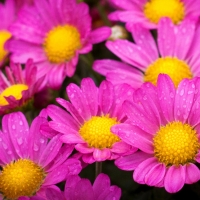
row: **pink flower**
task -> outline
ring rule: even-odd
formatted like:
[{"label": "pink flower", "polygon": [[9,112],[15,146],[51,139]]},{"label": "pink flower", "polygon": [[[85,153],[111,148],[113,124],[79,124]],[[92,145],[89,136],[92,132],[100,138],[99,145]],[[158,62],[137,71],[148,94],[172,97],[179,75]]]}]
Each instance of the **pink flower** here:
[{"label": "pink flower", "polygon": [[99,60],[95,61],[93,65],[93,69],[106,77],[106,79],[110,81],[114,84],[119,84],[123,82],[130,84],[135,88],[139,87],[145,82],[150,82],[156,85],[158,74],[168,74],[172,79],[176,87],[182,79],[200,76],[200,55],[199,50],[200,36],[200,27],[195,25],[195,21],[186,20],[178,26],[173,25],[169,18],[163,18],[158,25],[158,36],[156,42],[149,30],[145,29],[138,25],[134,25],[131,32],[135,43],[125,40],[107,41],[106,46],[111,51],[120,58],[124,62],[109,60],[111,59]]},{"label": "pink flower", "polygon": [[0,3],[0,20],[1,18],[0,26],[0,67],[4,64],[7,59],[8,55],[9,52],[5,49],[4,45],[8,39],[12,36],[8,29],[9,26],[14,22],[15,18],[16,11],[15,6],[14,0],[6,0],[5,3],[5,4]]},{"label": "pink flower", "polygon": [[125,119],[122,108],[122,104],[124,100],[130,98],[134,90],[129,86],[125,84],[114,87],[110,82],[103,81],[98,89],[91,78],[86,78],[82,80],[80,88],[76,85],[72,83],[66,88],[68,97],[71,102],[69,102],[61,98],[57,98],[57,102],[65,108],[70,114],[56,105],[49,105],[47,108],[47,112],[52,120],[49,122],[49,126],[56,131],[62,133],[61,139],[64,143],[75,144],[75,148],[82,156],[83,161],[87,163],[91,163],[98,161],[110,160],[115,159],[121,155],[129,153],[131,151],[136,151],[136,148],[131,149],[129,145],[122,141],[109,130],[114,124],[122,123]]},{"label": "pink flower", "polygon": [[137,23],[146,28],[152,29],[157,28],[157,25],[160,19],[164,17],[168,17],[172,20],[174,24],[179,24],[188,19],[194,18],[198,18],[200,16],[199,9],[200,4],[199,0],[139,0],[141,1],[135,0],[123,0],[125,1],[117,0],[109,0],[109,1],[117,10],[109,15],[109,19],[111,20],[125,22],[126,24],[127,29],[130,30],[130,28],[133,24],[137,24]]},{"label": "pink flower", "polygon": [[107,38],[108,38],[111,32],[110,28],[106,27],[102,27],[93,31],[91,29],[91,19],[88,6],[84,3],[76,3],[76,0],[69,0],[53,1],[39,0],[41,1],[34,0],[34,6],[25,6],[19,13],[18,19],[16,21],[9,29],[13,35],[15,37],[7,42],[6,46],[9,51],[11,51],[11,59],[15,62],[25,63],[28,58],[32,58],[37,65],[39,73],[38,72],[38,77],[40,77],[47,73],[48,84],[52,88],[59,89],[66,76],[70,77],[74,75],[78,61],[79,54],[85,54],[91,51],[93,44],[101,42]]},{"label": "pink flower", "polygon": [[32,105],[34,97],[34,94],[40,91],[43,87],[44,83],[43,84],[44,77],[41,77],[38,81],[36,78],[37,72],[37,68],[33,64],[32,60],[29,59],[26,63],[25,68],[26,69],[22,70],[22,66],[19,64],[15,64],[11,62],[10,67],[6,67],[5,71],[6,73],[6,77],[2,71],[0,73],[0,113],[1,115],[9,112],[15,110],[28,109],[30,105]]},{"label": "pink flower", "polygon": [[115,186],[110,186],[110,180],[109,178],[106,174],[100,173],[95,180],[93,185],[91,185],[90,181],[86,179],[81,179],[78,175],[70,176],[67,178],[65,187],[64,192],[61,192],[58,188],[48,189],[46,191],[47,199],[50,200],[55,200],[56,198],[62,200],[83,200],[81,199],[90,200],[110,200],[112,199],[119,200],[121,195],[121,190],[119,187]]},{"label": "pink flower", "polygon": [[55,187],[54,185],[66,179],[67,176],[71,174],[76,175],[81,171],[80,161],[68,158],[75,146],[71,145],[63,145],[59,138],[60,138],[59,134],[50,140],[41,134],[39,130],[41,125],[48,121],[42,117],[36,117],[31,124],[30,129],[27,121],[21,112],[15,112],[4,116],[2,120],[2,131],[0,131],[0,164],[2,168],[0,176],[0,190],[2,197],[1,199],[17,199],[23,196],[27,196],[26,199],[30,199],[33,197],[42,197],[45,189]]},{"label": "pink flower", "polygon": [[200,180],[200,171],[197,164],[200,163],[200,109],[200,95],[199,91],[200,83],[200,79],[196,78],[191,80],[186,79],[182,80],[176,89],[171,79],[166,75],[159,75],[158,79],[157,88],[150,83],[146,83],[133,94],[133,101],[125,101],[124,106],[123,107],[128,119],[123,123],[113,126],[111,130],[125,142],[139,149],[136,153],[126,156],[124,156],[116,160],[115,163],[121,170],[134,170],[133,179],[140,184],[146,184],[150,186],[163,187],[170,193],[178,192],[185,184],[191,184]]}]

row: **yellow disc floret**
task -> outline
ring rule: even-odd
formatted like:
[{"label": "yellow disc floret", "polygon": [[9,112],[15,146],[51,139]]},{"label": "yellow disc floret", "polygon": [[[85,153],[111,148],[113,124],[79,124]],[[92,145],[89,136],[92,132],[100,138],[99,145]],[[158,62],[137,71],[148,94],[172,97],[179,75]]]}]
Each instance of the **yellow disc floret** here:
[{"label": "yellow disc floret", "polygon": [[159,162],[163,163],[167,166],[177,165],[181,164],[182,165],[192,162],[194,162],[194,159],[200,147],[200,145],[197,134],[196,130],[194,130],[190,125],[177,121],[173,121],[175,122],[169,123],[165,126],[161,127],[159,131],[156,134],[153,139],[154,143],[154,153]]},{"label": "yellow disc floret", "polygon": [[43,47],[48,59],[51,63],[57,63],[57,64],[65,62],[71,59],[75,54],[76,50],[78,50],[81,46],[80,34],[76,27],[75,27],[71,25],[65,25],[63,26],[59,26],[55,27],[47,33],[46,38],[45,36]]},{"label": "yellow disc floret", "polygon": [[119,141],[120,139],[110,131],[110,129],[113,125],[118,124],[116,118],[110,118],[108,115],[100,117],[101,116],[93,116],[90,120],[86,121],[80,129],[79,132],[83,139],[87,142],[90,147],[93,147],[101,149],[106,148],[111,148],[114,143]]},{"label": "yellow disc floret", "polygon": [[160,74],[166,74],[170,76],[176,87],[178,85],[182,79],[186,78],[191,79],[193,76],[188,65],[184,62],[183,61],[178,59],[175,57],[164,57],[162,58],[158,58],[155,62],[148,66],[148,67],[145,72],[144,77],[144,81],[146,82],[150,82],[155,85],[156,85],[158,76]]},{"label": "yellow disc floret", "polygon": [[149,0],[144,6],[144,14],[147,19],[149,19],[150,22],[157,24],[162,17],[168,17],[172,20],[174,24],[177,24],[184,19],[185,13],[185,8],[183,2],[179,0]]},{"label": "yellow disc floret", "polygon": [[14,84],[16,85],[12,85],[4,90],[0,95],[0,106],[4,106],[9,104],[8,103],[6,99],[5,98],[5,97],[14,96],[16,100],[18,100],[22,98],[22,91],[28,90],[28,86],[24,84]]},{"label": "yellow disc floret", "polygon": [[44,180],[45,176],[44,170],[42,168],[32,161],[27,159],[20,159],[18,160],[10,163],[3,167],[3,169],[0,175],[0,191],[6,199],[13,200],[15,200],[22,196],[29,196],[29,197],[35,194],[39,189]]},{"label": "yellow disc floret", "polygon": [[0,33],[0,62],[4,60],[4,59],[8,53],[5,49],[4,46],[5,43],[11,36],[10,32],[3,30],[1,30]]}]

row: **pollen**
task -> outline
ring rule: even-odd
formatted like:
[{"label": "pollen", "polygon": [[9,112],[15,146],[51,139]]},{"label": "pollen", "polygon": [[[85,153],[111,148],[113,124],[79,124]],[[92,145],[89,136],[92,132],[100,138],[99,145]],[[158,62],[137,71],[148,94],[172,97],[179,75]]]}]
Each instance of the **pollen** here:
[{"label": "pollen", "polygon": [[193,76],[189,66],[183,61],[178,59],[175,57],[165,57],[161,58],[158,58],[155,62],[148,66],[148,67],[145,72],[144,77],[144,81],[146,82],[150,82],[155,85],[157,84],[157,79],[159,74],[165,74],[169,75],[176,87],[178,86],[182,79],[186,78],[191,79]]},{"label": "pollen", "polygon": [[5,97],[7,97],[11,96],[15,97],[16,100],[20,100],[22,97],[22,91],[28,90],[28,86],[24,84],[16,84],[14,85],[13,85],[9,87],[4,90],[3,91],[0,95],[0,106],[3,106],[8,105],[8,102]]},{"label": "pollen", "polygon": [[105,116],[93,116],[90,120],[86,121],[80,129],[79,132],[82,137],[88,144],[91,147],[102,149],[105,148],[111,148],[114,143],[120,141],[120,139],[110,131],[110,128],[114,125],[120,123],[118,122],[117,122],[116,118],[111,118],[107,115]]},{"label": "pollen", "polygon": [[0,32],[0,62],[3,61],[6,56],[7,56],[8,52],[5,50],[4,45],[7,40],[10,39],[11,35],[10,32],[3,30],[1,31]]},{"label": "pollen", "polygon": [[79,32],[76,27],[75,27],[71,25],[66,25],[62,26],[57,26],[48,32],[44,40],[43,47],[47,57],[50,62],[53,63],[59,64],[70,60],[75,55],[76,51],[76,50],[80,49],[81,45],[80,33]]},{"label": "pollen", "polygon": [[5,198],[11,200],[15,200],[22,196],[29,196],[29,197],[35,194],[39,189],[44,180],[45,176],[44,170],[42,168],[32,161],[27,159],[20,159],[18,160],[10,163],[3,167],[3,169],[0,175],[0,191]]},{"label": "pollen", "polygon": [[175,25],[176,24],[177,24],[183,20],[185,15],[185,7],[183,2],[179,0],[149,0],[144,6],[144,14],[147,19],[151,22],[157,24],[162,17],[169,17]]},{"label": "pollen", "polygon": [[165,126],[161,127],[159,131],[156,134],[153,139],[154,143],[154,154],[158,161],[165,164],[166,166],[179,165],[183,165],[192,162],[194,162],[194,159],[200,147],[200,145],[197,134],[196,130],[195,130],[189,125],[178,121],[174,121],[174,122],[169,123]]}]

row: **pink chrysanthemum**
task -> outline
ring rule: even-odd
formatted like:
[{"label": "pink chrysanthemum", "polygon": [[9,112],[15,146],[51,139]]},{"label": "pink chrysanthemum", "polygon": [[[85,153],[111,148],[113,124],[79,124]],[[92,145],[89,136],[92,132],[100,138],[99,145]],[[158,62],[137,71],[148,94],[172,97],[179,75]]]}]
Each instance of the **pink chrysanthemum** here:
[{"label": "pink chrysanthemum", "polygon": [[14,0],[6,0],[5,3],[5,4],[0,3],[0,20],[1,18],[0,25],[0,67],[4,63],[8,55],[8,52],[4,47],[5,42],[11,37],[11,33],[8,31],[8,27],[14,22],[15,16],[16,13],[14,12],[16,11],[15,6]]},{"label": "pink chrysanthemum", "polygon": [[117,159],[115,163],[120,169],[127,170],[135,170],[133,176],[134,180],[141,184],[146,184],[151,186],[164,187],[170,193],[178,192],[185,184],[191,184],[197,182],[200,178],[200,171],[197,165],[200,161],[200,96],[199,87],[200,89],[200,79],[196,78],[191,80],[186,79],[182,80],[176,89],[171,79],[166,75],[159,75],[158,79],[157,88],[150,83],[146,83],[133,94],[133,101],[125,101],[123,108],[128,118],[125,122],[113,127],[112,131],[119,136],[122,140],[139,149],[136,153]]},{"label": "pink chrysanthemum", "polygon": [[81,166],[80,161],[76,159],[68,158],[75,146],[71,145],[63,145],[59,138],[59,134],[50,140],[41,134],[40,133],[40,126],[48,121],[44,118],[39,116],[33,120],[30,129],[27,121],[21,112],[16,112],[4,116],[2,120],[2,131],[0,131],[0,164],[2,168],[0,176],[0,187],[1,199],[17,199],[22,196],[27,196],[26,199],[32,199],[33,196],[43,196],[45,189],[55,187],[54,185],[66,179],[67,175],[77,175],[81,170]]},{"label": "pink chrysanthemum", "polygon": [[61,98],[57,98],[57,102],[65,108],[71,115],[57,106],[53,105],[49,105],[47,108],[47,112],[52,120],[49,122],[49,126],[53,129],[63,134],[61,139],[64,143],[75,144],[75,148],[82,156],[83,161],[87,163],[92,163],[96,161],[100,161],[116,159],[118,157],[131,151],[136,151],[136,148],[131,149],[129,145],[122,141],[109,130],[114,125],[120,123],[125,120],[122,108],[122,104],[124,100],[130,98],[134,90],[129,86],[125,84],[114,87],[110,82],[103,81],[98,89],[91,78],[86,78],[82,80],[80,88],[76,85],[72,83],[67,87],[67,94],[71,103]]},{"label": "pink chrysanthemum", "polygon": [[141,27],[142,26],[146,28],[152,29],[157,28],[157,25],[160,19],[164,17],[169,17],[172,21],[175,24],[179,24],[185,20],[188,19],[194,18],[198,18],[200,15],[199,9],[200,4],[199,0],[138,0],[122,0],[124,1],[118,0],[109,0],[109,2],[119,10],[116,11],[110,14],[109,17],[110,20],[125,22],[126,24],[127,29],[130,30],[130,27],[134,24],[139,23]]},{"label": "pink chrysanthemum", "polygon": [[108,41],[106,44],[107,48],[119,57],[125,63],[108,59],[104,60],[98,60],[94,62],[93,69],[103,75],[114,84],[118,84],[124,82],[130,84],[136,88],[140,87],[145,82],[150,82],[156,85],[157,78],[159,74],[168,74],[172,79],[176,87],[183,78],[189,78],[200,76],[200,54],[199,50],[200,38],[200,26],[196,27],[194,21],[184,21],[180,26],[174,26],[169,18],[163,18],[158,25],[158,37],[157,39],[158,47],[152,35],[148,30],[143,28],[138,25],[134,25],[132,28],[132,33],[135,43],[133,43],[127,40],[122,40]]},{"label": "pink chrysanthemum", "polygon": [[25,6],[20,12],[17,20],[9,29],[15,38],[8,41],[6,45],[7,49],[12,52],[11,59],[15,62],[24,63],[28,58],[32,58],[37,65],[39,72],[38,77],[47,74],[48,83],[50,87],[56,89],[60,87],[63,81],[66,76],[70,77],[74,74],[78,60],[78,55],[87,53],[92,50],[92,45],[102,41],[109,37],[111,32],[110,28],[104,27],[91,31],[91,19],[88,6],[84,3],[76,3],[76,0],[62,0],[60,1],[34,0],[34,6]]},{"label": "pink chrysanthemum", "polygon": [[46,195],[48,200],[53,200],[57,199],[64,200],[84,200],[82,199],[89,200],[110,200],[112,199],[119,200],[121,195],[121,190],[119,187],[110,185],[110,181],[109,177],[105,174],[101,173],[103,174],[99,174],[95,180],[93,186],[90,181],[86,179],[81,179],[78,175],[70,176],[67,178],[65,187],[64,192],[62,192],[57,188],[56,190],[55,188],[46,190]]},{"label": "pink chrysanthemum", "polygon": [[16,110],[26,109],[30,104],[33,100],[35,92],[36,93],[42,89],[44,83],[43,82],[44,77],[41,77],[38,81],[36,78],[37,72],[37,68],[33,64],[32,60],[29,59],[26,63],[24,71],[22,68],[20,64],[18,64],[10,63],[10,67],[6,67],[6,69],[5,69],[7,77],[5,76],[3,72],[0,72],[0,115],[11,111]]}]

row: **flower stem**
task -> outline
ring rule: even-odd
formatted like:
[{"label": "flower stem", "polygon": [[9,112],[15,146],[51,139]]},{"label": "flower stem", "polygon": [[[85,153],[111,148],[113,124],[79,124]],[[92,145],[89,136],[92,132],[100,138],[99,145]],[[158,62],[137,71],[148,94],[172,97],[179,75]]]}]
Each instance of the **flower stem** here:
[{"label": "flower stem", "polygon": [[95,177],[97,177],[102,171],[102,162],[96,162],[95,165]]}]

